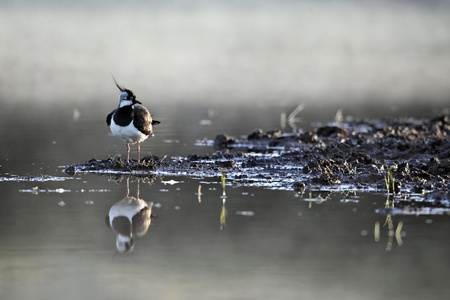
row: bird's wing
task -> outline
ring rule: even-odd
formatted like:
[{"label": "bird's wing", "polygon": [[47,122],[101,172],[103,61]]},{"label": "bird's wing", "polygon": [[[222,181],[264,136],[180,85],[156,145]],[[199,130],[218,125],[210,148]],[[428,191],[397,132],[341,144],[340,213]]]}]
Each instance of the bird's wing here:
[{"label": "bird's wing", "polygon": [[134,119],[133,123],[136,128],[143,133],[147,135],[151,135],[153,133],[152,124],[152,120],[151,116],[149,112],[144,106],[139,105],[135,105],[133,106],[134,112]]},{"label": "bird's wing", "polygon": [[143,208],[135,215],[134,215],[132,219],[133,233],[136,237],[140,237],[146,234],[147,231],[151,223],[151,208],[147,206]]},{"label": "bird's wing", "polygon": [[111,113],[107,115],[106,122],[107,122],[107,126],[110,126],[111,124],[111,120],[114,113],[116,112],[117,108],[116,109],[111,112]]}]

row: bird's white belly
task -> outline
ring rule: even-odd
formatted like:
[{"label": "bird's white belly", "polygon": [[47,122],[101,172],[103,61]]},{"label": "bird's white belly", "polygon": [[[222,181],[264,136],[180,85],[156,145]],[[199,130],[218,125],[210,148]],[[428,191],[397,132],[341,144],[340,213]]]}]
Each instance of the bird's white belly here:
[{"label": "bird's white belly", "polygon": [[148,138],[148,136],[144,134],[134,127],[133,122],[126,126],[125,127],[119,126],[112,121],[110,127],[112,134],[127,143],[132,143],[141,142]]},{"label": "bird's white belly", "polygon": [[[140,212],[144,208],[149,206],[148,203],[141,199],[137,199],[134,197],[126,197],[120,201],[116,203],[111,207],[109,213],[110,221],[110,225],[112,228],[112,220],[118,216],[122,216],[127,217],[130,221],[131,224],[133,216]],[[151,209],[152,204],[150,204]]]}]

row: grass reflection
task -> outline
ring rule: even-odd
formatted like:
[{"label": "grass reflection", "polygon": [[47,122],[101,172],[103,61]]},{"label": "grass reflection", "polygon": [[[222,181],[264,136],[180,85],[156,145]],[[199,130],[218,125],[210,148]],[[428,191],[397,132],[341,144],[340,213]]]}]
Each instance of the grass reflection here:
[{"label": "grass reflection", "polygon": [[221,195],[222,201],[222,207],[220,217],[220,229],[223,230],[223,229],[226,225],[227,210],[225,205],[227,196],[226,195],[226,172],[224,171],[223,170],[221,175],[222,191],[222,197]]},{"label": "grass reflection", "polygon": [[201,199],[202,194],[201,189],[202,185],[201,187],[201,184],[199,184],[197,193],[198,199],[198,203],[201,203],[202,200]]},{"label": "grass reflection", "polygon": [[[388,241],[386,247],[386,251],[391,251],[395,237],[398,245],[402,247],[403,243],[401,234],[404,222],[400,221],[397,223],[397,227],[394,231],[395,226],[393,213],[389,213],[386,217],[383,227],[387,226],[388,230]],[[387,198],[385,204],[385,209],[394,209],[395,205],[395,197],[400,191],[397,185],[392,171],[386,163],[386,173],[384,177],[387,191]],[[380,240],[380,223],[377,221],[374,228],[374,240],[379,243]],[[392,198],[389,197],[392,192]]]},{"label": "grass reflection", "polygon": [[[396,230],[394,232],[394,227],[395,227],[392,214],[386,217],[386,221],[384,226],[387,225],[388,229],[388,240],[386,248],[386,251],[390,251],[392,250],[393,242],[394,236],[399,247],[403,245],[402,235],[403,223],[404,222],[400,221],[398,222]],[[375,222],[374,231],[374,238],[375,242],[379,242],[380,240],[380,224],[377,220],[377,222]]]},{"label": "grass reflection", "polygon": [[223,230],[223,229],[226,225],[226,222],[227,212],[225,204],[226,200],[224,199],[223,199],[221,212],[220,217],[220,229]]}]

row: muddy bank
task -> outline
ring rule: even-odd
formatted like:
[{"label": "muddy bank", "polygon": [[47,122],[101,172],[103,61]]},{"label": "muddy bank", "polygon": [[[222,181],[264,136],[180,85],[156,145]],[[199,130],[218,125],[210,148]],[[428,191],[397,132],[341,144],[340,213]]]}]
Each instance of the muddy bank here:
[{"label": "muddy bank", "polygon": [[266,132],[259,130],[249,133],[247,139],[236,139],[220,133],[210,144],[216,152],[210,155],[200,155],[193,153],[182,158],[160,159],[154,156],[143,158],[139,166],[135,160],[129,166],[119,158],[112,158],[101,160],[94,159],[66,167],[66,173],[72,175],[79,171],[100,174],[129,174],[142,177],[171,175],[197,177],[211,177],[225,175],[228,183],[233,185],[260,186],[271,188],[293,190],[300,193],[310,190],[323,190],[334,191],[351,190],[381,192],[387,192],[387,179],[392,193],[414,193],[421,194],[436,191],[444,194],[448,193],[450,174],[450,117],[443,115],[430,120],[406,119],[380,119],[328,124],[310,131],[302,131],[288,133],[277,130]]}]

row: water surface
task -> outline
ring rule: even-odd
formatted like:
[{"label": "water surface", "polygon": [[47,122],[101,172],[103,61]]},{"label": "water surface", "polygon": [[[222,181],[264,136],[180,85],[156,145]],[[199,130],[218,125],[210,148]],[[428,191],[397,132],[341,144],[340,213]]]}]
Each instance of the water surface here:
[{"label": "water surface", "polygon": [[[75,122],[71,110],[56,109],[49,112],[34,106],[39,123],[31,122],[21,109],[15,119],[9,112],[2,115],[1,128],[8,128],[1,135],[2,144],[9,146],[2,150],[1,177],[13,180],[0,182],[1,200],[0,293],[2,299],[59,299],[63,294],[66,299],[118,299],[123,298],[192,299],[297,299],[308,298],[383,299],[392,297],[403,299],[441,298],[448,293],[447,276],[450,222],[447,216],[394,216],[390,223],[387,216],[375,213],[376,209],[384,207],[386,196],[381,194],[347,193],[343,194],[312,193],[299,196],[291,192],[248,187],[235,187],[228,181],[224,192],[220,178],[197,178],[175,177],[154,178],[138,182],[134,177],[130,179],[129,196],[136,196],[139,185],[139,198],[153,204],[153,219],[145,235],[135,240],[133,248],[127,253],[119,253],[116,248],[116,234],[105,224],[105,218],[112,206],[127,195],[127,180],[80,173],[70,177],[62,173],[63,165],[127,152],[122,142],[110,136],[100,108],[80,107],[80,118]],[[156,137],[143,143],[142,152],[168,158],[195,153],[212,153],[212,149],[195,145],[199,138],[213,138],[219,131],[244,133],[257,124],[249,119],[231,125],[225,121],[230,110],[216,108],[216,115],[211,118],[206,109],[201,106],[183,111],[184,119],[177,118],[177,113],[165,115],[156,131]],[[270,108],[258,110],[272,128],[278,126],[279,118]],[[26,175],[56,175],[56,180],[30,182],[17,180]],[[394,231],[402,224],[398,235],[389,234],[389,223]],[[374,233],[377,222],[380,226],[379,235]],[[209,119],[211,123],[199,121]]]}]

